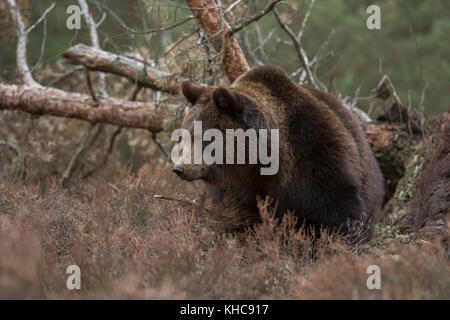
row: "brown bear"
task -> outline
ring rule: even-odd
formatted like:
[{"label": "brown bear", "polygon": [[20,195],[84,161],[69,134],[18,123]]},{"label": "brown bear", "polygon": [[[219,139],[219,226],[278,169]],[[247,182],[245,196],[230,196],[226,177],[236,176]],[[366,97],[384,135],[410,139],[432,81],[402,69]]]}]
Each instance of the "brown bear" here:
[{"label": "brown bear", "polygon": [[215,202],[220,202],[224,193],[231,194],[243,209],[258,215],[257,198],[269,197],[277,202],[277,213],[279,217],[289,211],[293,212],[302,224],[312,227],[324,226],[345,234],[350,234],[349,224],[361,224],[358,234],[351,236],[354,241],[368,240],[371,235],[373,218],[381,207],[384,192],[382,176],[375,158],[364,136],[359,123],[338,99],[326,93],[305,85],[295,84],[282,69],[270,66],[255,67],[241,76],[229,87],[194,86],[189,80],[182,83],[182,93],[191,105],[181,126],[193,135],[195,121],[201,121],[203,131],[214,128],[225,134],[227,129],[279,129],[279,171],[273,175],[261,175],[261,163],[229,164],[214,163],[188,164],[180,159],[172,169],[180,178],[190,181],[200,179],[206,183]]}]

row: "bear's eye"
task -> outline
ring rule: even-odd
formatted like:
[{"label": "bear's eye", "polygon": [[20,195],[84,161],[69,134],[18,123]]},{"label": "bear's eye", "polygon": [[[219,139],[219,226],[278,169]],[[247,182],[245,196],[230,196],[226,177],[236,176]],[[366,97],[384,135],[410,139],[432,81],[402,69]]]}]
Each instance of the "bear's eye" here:
[{"label": "bear's eye", "polygon": [[202,105],[205,106],[209,103],[210,100],[209,97],[204,96],[202,97],[201,97],[197,103]]}]

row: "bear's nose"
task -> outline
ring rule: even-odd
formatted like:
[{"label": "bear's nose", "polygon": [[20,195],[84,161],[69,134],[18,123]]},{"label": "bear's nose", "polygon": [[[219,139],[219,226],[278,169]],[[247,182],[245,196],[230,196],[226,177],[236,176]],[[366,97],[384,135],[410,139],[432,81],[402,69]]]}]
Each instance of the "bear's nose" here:
[{"label": "bear's nose", "polygon": [[184,168],[178,165],[175,165],[172,169],[172,171],[176,174],[178,175],[176,176],[182,177],[184,173]]}]

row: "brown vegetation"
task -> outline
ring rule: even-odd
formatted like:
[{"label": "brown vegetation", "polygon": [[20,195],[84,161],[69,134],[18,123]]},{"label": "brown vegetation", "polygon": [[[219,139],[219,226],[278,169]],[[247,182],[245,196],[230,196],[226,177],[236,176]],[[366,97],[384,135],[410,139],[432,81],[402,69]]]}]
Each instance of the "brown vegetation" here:
[{"label": "brown vegetation", "polygon": [[[288,216],[278,225],[263,202],[260,207],[263,222],[247,232],[236,234],[222,232],[224,213],[202,211],[195,205],[176,200],[164,200],[154,195],[199,200],[191,184],[181,184],[173,178],[168,166],[156,171],[145,165],[136,177],[121,172],[119,179],[108,182],[96,180],[76,185],[68,190],[61,189],[54,183],[44,191],[38,185],[30,186],[14,183],[2,184],[0,191],[0,298],[157,298],[258,299],[262,298],[327,299],[450,298],[450,266],[447,254],[440,246],[423,243],[418,247],[412,244],[403,244],[381,232],[376,236],[382,251],[367,247],[360,256],[346,248],[336,237],[323,237],[314,247],[302,231],[295,230],[292,216]],[[69,291],[66,287],[66,267],[75,263],[81,268],[82,290]],[[377,263],[382,269],[382,290],[368,290],[366,267]]]}]

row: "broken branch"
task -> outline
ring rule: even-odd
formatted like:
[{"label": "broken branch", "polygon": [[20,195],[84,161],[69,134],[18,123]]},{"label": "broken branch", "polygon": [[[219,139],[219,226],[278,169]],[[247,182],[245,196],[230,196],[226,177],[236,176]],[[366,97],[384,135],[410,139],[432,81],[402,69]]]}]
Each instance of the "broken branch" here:
[{"label": "broken branch", "polygon": [[163,110],[154,103],[132,102],[125,100],[114,98],[101,99],[97,102],[93,100],[91,96],[83,94],[63,91],[55,88],[35,87],[23,85],[10,85],[0,84],[0,109],[20,110],[31,114],[42,115],[51,115],[60,117],[73,118],[87,121],[93,123],[103,123],[126,127],[130,127],[146,129],[153,132],[158,132],[163,131],[163,124],[164,114]]},{"label": "broken branch", "polygon": [[168,74],[151,67],[140,61],[119,55],[82,44],[78,44],[64,51],[63,56],[73,64],[82,65],[92,70],[110,73],[127,78],[135,83],[139,86],[174,94],[179,94],[179,85],[173,82],[165,83],[164,78],[169,76]]}]

